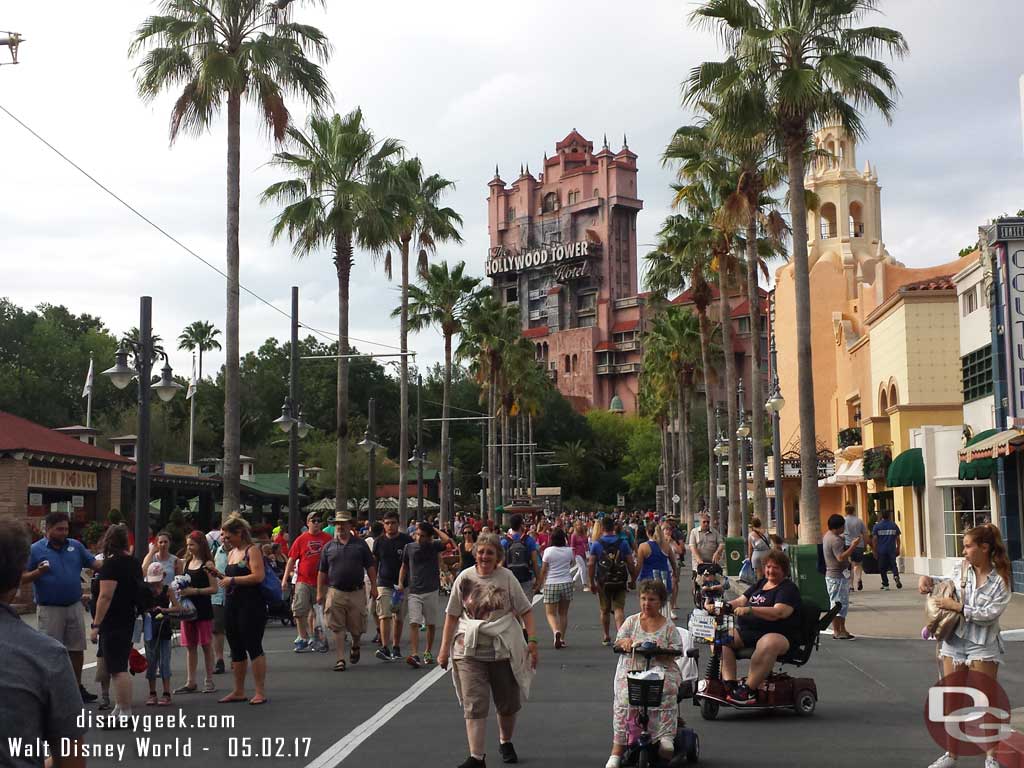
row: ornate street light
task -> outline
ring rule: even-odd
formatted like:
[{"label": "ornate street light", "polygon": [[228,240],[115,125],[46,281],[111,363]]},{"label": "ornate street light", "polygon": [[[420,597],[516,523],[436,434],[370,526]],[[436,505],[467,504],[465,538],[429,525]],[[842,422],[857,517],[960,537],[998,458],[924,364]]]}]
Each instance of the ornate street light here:
[{"label": "ornate street light", "polygon": [[784,407],[786,402],[780,391],[778,382],[776,379],[773,390],[765,402],[765,409],[771,413],[779,413]]}]

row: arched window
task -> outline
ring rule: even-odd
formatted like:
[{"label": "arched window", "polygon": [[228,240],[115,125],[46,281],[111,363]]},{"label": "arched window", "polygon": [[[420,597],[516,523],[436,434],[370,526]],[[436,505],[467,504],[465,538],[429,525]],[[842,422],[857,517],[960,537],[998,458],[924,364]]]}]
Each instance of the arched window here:
[{"label": "arched window", "polygon": [[846,142],[840,142],[839,147],[838,155],[838,159],[840,167],[845,167],[846,149]]},{"label": "arched window", "polygon": [[824,240],[837,237],[837,217],[836,208],[833,203],[826,203],[821,207],[820,214],[820,238]]},{"label": "arched window", "polygon": [[599,196],[599,192],[598,188],[594,188],[593,191],[593,198],[598,198]]},{"label": "arched window", "polygon": [[889,407],[894,407],[898,404],[898,400],[897,391],[895,383],[890,383],[889,396]]},{"label": "arched window", "polygon": [[880,414],[885,414],[888,408],[888,399],[886,390],[883,385],[879,398],[879,406]]},{"label": "arched window", "polygon": [[543,196],[542,211],[546,213],[554,211],[558,208],[558,196],[556,192],[550,192]]},{"label": "arched window", "polygon": [[578,355],[573,353],[571,360],[571,366],[574,373],[578,370]]},{"label": "arched window", "polygon": [[837,150],[836,145],[834,141],[829,141],[827,147],[828,152],[833,156],[828,160],[830,167],[835,168],[836,166],[836,156]]},{"label": "arched window", "polygon": [[564,355],[564,373],[571,373],[571,359],[569,355]]},{"label": "arched window", "polygon": [[545,361],[547,361],[549,357],[549,346],[546,341],[542,346],[542,356]]},{"label": "arched window", "polygon": [[849,215],[849,228],[850,236],[856,238],[864,237],[863,207],[859,202],[855,201],[850,204]]}]

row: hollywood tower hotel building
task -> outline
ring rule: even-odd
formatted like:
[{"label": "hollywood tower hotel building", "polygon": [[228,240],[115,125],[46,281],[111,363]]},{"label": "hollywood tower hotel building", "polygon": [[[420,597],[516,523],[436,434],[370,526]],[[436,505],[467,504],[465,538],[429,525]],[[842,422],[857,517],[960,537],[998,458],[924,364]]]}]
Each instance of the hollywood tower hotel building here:
[{"label": "hollywood tower hotel building", "polygon": [[596,154],[592,143],[574,130],[556,144],[553,157],[545,154],[541,173],[535,178],[526,166],[509,186],[497,173],[489,183],[488,214],[490,242],[486,271],[501,302],[518,308],[523,336],[534,342],[537,358],[563,395],[580,411],[599,408],[636,413],[641,354],[640,340],[644,303],[637,290],[637,241],[636,218],[644,203],[637,196],[637,155],[630,151],[623,137],[623,148],[613,154],[606,141]]}]

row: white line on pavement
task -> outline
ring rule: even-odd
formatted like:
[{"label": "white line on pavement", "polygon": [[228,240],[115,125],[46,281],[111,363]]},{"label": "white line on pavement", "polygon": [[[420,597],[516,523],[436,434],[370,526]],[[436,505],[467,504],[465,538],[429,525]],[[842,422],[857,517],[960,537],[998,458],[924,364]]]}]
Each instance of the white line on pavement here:
[{"label": "white line on pavement", "polygon": [[[305,768],[333,768],[341,763],[365,741],[446,674],[446,671],[438,667],[433,669],[408,689],[383,707],[379,711],[329,747],[312,762]],[[532,605],[536,605],[543,596],[539,594],[533,597]]]}]

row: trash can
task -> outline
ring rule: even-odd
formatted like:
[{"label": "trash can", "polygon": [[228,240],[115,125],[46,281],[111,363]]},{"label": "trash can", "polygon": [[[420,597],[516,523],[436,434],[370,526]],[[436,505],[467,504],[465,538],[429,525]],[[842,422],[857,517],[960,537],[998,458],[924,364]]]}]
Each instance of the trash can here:
[{"label": "trash can", "polygon": [[725,569],[728,576],[735,577],[739,575],[742,564],[746,556],[746,549],[744,545],[744,541],[742,537],[727,537],[725,539]]},{"label": "trash can", "polygon": [[803,598],[812,600],[818,604],[820,610],[827,611],[830,607],[824,577],[817,569],[818,560],[817,545],[788,545],[787,552],[791,561],[791,578],[797,585]]}]

